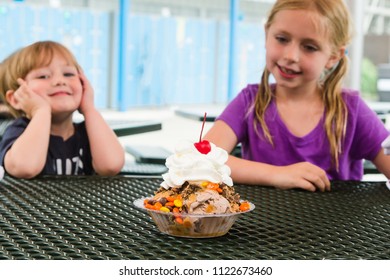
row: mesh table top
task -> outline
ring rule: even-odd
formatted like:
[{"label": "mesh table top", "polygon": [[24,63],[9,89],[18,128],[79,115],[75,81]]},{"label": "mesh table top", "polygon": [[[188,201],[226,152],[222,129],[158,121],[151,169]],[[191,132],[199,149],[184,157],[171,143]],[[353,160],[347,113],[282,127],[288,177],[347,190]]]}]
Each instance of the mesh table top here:
[{"label": "mesh table top", "polygon": [[241,215],[228,233],[221,237],[205,239],[180,238],[163,234],[157,228],[149,215],[133,206],[133,200],[153,194],[161,182],[161,178],[142,178],[119,176],[110,178],[90,177],[44,178],[29,180],[23,180],[6,177],[0,182],[0,259],[302,259],[390,259],[390,192],[383,182],[332,182],[332,191],[325,193],[314,193],[298,190],[285,191],[267,187],[253,186],[235,186],[242,198],[253,202],[256,206],[254,211]]}]

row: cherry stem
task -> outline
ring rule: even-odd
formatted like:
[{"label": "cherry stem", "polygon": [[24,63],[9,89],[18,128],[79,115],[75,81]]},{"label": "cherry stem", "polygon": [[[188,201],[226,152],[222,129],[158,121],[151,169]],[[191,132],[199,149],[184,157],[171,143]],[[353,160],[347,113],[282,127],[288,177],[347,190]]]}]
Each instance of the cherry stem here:
[{"label": "cherry stem", "polygon": [[200,135],[199,142],[201,142],[202,136],[203,131],[206,119],[207,113],[207,112],[204,113],[204,117],[203,121]]}]

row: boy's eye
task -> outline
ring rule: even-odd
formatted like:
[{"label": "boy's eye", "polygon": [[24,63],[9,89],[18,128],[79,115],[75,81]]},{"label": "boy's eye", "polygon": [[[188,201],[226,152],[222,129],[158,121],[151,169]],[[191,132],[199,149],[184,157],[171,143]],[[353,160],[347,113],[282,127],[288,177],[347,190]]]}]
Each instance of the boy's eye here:
[{"label": "boy's eye", "polygon": [[76,75],[76,74],[72,72],[67,72],[69,73],[64,73],[64,76],[67,77],[72,77]]},{"label": "boy's eye", "polygon": [[48,79],[49,77],[49,75],[40,75],[36,78],[41,79]]}]

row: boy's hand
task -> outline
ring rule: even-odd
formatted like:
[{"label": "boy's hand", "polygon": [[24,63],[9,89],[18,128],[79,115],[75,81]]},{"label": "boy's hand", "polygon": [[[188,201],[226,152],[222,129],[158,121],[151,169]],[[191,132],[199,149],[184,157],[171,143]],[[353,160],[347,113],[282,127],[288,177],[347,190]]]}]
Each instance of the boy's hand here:
[{"label": "boy's hand", "polygon": [[88,110],[95,109],[94,102],[94,92],[92,87],[90,83],[83,72],[80,72],[79,75],[82,84],[83,90],[82,97],[79,109],[80,113],[85,114]]},{"label": "boy's hand", "polygon": [[48,110],[50,113],[51,111],[50,103],[41,96],[30,89],[27,83],[22,78],[18,78],[17,82],[19,83],[20,87],[14,92],[14,96],[16,103],[15,109],[22,110],[30,120],[39,110]]}]

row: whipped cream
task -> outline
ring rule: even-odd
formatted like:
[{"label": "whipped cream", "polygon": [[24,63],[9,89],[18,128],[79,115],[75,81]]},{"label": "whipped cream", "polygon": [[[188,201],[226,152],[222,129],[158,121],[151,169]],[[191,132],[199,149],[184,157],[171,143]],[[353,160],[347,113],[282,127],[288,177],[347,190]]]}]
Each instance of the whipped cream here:
[{"label": "whipped cream", "polygon": [[203,154],[198,151],[192,142],[187,141],[183,141],[176,146],[175,153],[167,158],[166,163],[168,170],[168,172],[162,175],[164,181],[160,185],[166,189],[178,187],[182,186],[186,180],[190,183],[208,181],[214,183],[220,183],[222,182],[229,186],[233,186],[233,182],[230,176],[231,172],[230,168],[225,164],[228,158],[228,153],[211,142],[211,150],[208,154]]}]

